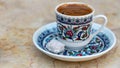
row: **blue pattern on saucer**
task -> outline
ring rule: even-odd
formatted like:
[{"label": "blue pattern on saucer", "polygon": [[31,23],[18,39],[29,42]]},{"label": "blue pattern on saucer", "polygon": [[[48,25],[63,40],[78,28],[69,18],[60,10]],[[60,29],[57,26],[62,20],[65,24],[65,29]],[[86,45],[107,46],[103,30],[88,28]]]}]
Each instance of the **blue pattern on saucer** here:
[{"label": "blue pattern on saucer", "polygon": [[[65,49],[65,51],[60,53],[58,53],[58,55],[71,56],[83,56],[95,54],[103,51],[107,49],[108,49],[108,48],[110,45],[110,41],[108,37],[104,34],[101,32],[97,34],[98,35],[94,37],[89,44],[85,45],[87,46],[85,47],[81,50],[69,50]],[[49,50],[46,48],[46,44],[50,42],[50,40],[55,39],[57,40],[57,29],[56,28],[58,27],[53,27],[53,28],[45,30],[45,31],[40,34],[38,38],[38,42],[37,42],[40,47],[47,51]],[[91,33],[93,33],[97,30],[93,29],[92,28]]]}]

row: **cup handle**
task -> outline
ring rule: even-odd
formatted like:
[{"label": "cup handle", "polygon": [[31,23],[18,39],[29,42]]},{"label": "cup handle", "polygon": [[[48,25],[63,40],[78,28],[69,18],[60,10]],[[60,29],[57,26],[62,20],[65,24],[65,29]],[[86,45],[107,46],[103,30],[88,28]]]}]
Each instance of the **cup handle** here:
[{"label": "cup handle", "polygon": [[91,39],[97,34],[104,28],[104,25],[105,27],[108,21],[106,16],[104,15],[97,15],[93,17],[93,20],[97,18],[103,18],[104,22],[104,23],[95,33],[91,34]]}]

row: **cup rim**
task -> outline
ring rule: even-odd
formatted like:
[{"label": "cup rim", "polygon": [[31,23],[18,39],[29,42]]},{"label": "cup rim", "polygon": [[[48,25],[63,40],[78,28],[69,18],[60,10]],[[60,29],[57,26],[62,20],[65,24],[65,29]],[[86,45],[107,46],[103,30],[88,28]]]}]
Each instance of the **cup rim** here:
[{"label": "cup rim", "polygon": [[[82,2],[66,2],[62,3],[56,6],[55,9],[55,13],[56,13],[62,16],[69,17],[84,17],[89,16],[94,14],[95,10],[92,6]],[[64,5],[65,4],[83,4],[87,5],[91,10],[92,8],[92,12],[91,13],[79,16],[72,16],[63,14],[57,11],[59,10],[57,10],[59,6],[60,7],[62,5]]]}]

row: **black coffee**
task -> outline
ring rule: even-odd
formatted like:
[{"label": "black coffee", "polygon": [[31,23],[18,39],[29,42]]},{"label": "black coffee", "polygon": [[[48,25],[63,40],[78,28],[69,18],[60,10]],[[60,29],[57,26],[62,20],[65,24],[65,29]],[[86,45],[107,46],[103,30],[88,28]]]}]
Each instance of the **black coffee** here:
[{"label": "black coffee", "polygon": [[63,4],[65,5],[61,5],[61,6],[57,8],[57,11],[63,14],[73,16],[80,16],[88,14],[92,12],[92,9],[87,6],[88,5],[82,4]]}]

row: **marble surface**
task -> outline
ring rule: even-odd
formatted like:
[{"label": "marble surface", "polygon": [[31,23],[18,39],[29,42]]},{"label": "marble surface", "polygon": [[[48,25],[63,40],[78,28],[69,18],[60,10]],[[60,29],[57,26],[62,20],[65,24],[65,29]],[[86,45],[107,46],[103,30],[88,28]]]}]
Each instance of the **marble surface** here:
[{"label": "marble surface", "polygon": [[[119,6],[120,0],[0,0],[0,68],[120,68],[120,22],[120,8]],[[32,41],[32,36],[35,31],[40,27],[51,22],[55,21],[55,18],[54,9],[57,4],[64,2],[68,2],[69,1],[79,1],[87,3],[93,6],[96,10],[96,14],[105,14],[108,18],[109,21],[108,22],[107,27],[111,29],[116,35],[117,39],[116,47],[111,50],[110,52],[105,55],[101,57],[90,61],[80,62],[66,62],[58,60],[51,58],[44,54],[39,51],[34,45]],[[100,21],[101,20],[97,21],[100,22]]]}]

